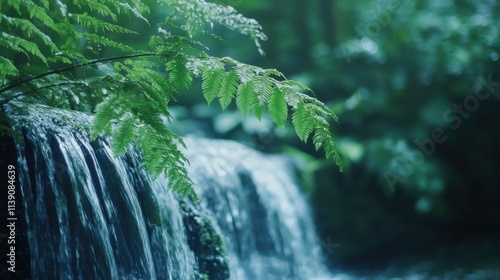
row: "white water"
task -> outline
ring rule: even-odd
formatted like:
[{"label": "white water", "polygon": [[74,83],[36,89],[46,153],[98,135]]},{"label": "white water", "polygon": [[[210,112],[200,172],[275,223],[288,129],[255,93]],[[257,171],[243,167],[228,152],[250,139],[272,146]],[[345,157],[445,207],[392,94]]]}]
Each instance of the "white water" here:
[{"label": "white water", "polygon": [[187,140],[188,149],[187,154],[191,161],[190,172],[193,176],[201,202],[209,215],[223,234],[227,247],[232,279],[312,279],[326,274],[321,259],[320,248],[316,239],[309,209],[295,182],[286,158],[265,156],[240,144],[230,141],[199,140]]},{"label": "white water", "polygon": [[[143,168],[138,168],[141,159],[134,151],[116,159],[105,141],[90,142],[86,133],[67,125],[67,119],[73,124],[86,125],[87,117],[62,111],[37,108],[28,110],[29,117],[14,117],[18,134],[22,136],[17,142],[20,183],[25,205],[31,261],[32,279],[195,279],[195,269],[198,257],[189,247],[178,198],[168,190],[166,179],[160,178],[153,183]],[[186,153],[191,163],[189,171],[200,197],[201,215],[210,221],[225,243],[231,279],[311,279],[329,276],[323,265],[308,206],[298,188],[286,158],[266,156],[232,141],[189,139]]]}]

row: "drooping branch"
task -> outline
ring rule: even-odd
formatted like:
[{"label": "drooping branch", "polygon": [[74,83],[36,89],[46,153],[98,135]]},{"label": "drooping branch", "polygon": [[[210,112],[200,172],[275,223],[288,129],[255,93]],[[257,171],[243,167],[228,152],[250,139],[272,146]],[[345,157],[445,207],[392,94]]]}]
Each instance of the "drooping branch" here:
[{"label": "drooping branch", "polygon": [[[19,81],[0,89],[0,94],[17,87],[32,81],[48,76],[61,73],[67,71],[81,67],[93,65],[98,64],[109,61],[120,60],[124,59],[141,57],[154,56],[158,56],[158,53],[143,53],[137,54],[128,55],[113,57],[98,59],[87,62],[76,64],[61,68],[49,71],[23,80]],[[1,105],[6,104],[2,102]]]},{"label": "drooping branch", "polygon": [[5,104],[19,97],[33,93],[40,90],[49,88],[62,86],[69,85],[86,85],[86,83],[76,82],[61,82],[63,83],[52,84],[40,87],[24,92],[11,96],[0,101],[0,107],[1,107]]}]

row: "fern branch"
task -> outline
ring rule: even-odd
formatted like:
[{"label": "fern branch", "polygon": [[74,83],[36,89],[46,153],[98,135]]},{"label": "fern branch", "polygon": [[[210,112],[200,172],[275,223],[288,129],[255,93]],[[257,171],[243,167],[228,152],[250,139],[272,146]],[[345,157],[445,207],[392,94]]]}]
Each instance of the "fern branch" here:
[{"label": "fern branch", "polygon": [[22,96],[28,95],[44,89],[49,89],[49,88],[66,86],[71,85],[81,85],[86,86],[89,84],[82,82],[75,82],[71,81],[73,82],[63,82],[55,84],[48,85],[40,87],[38,87],[28,91],[20,93],[4,99],[0,101],[0,107],[1,107],[7,103]]},{"label": "fern branch", "polygon": [[50,71],[28,78],[4,87],[0,89],[0,94],[17,87],[35,80],[52,75],[57,74],[74,69],[81,67],[93,65],[103,63],[103,62],[121,60],[131,58],[145,57],[149,57],[160,56],[155,53],[142,53],[140,54],[136,54],[128,55],[98,59],[87,62],[76,64],[61,68]]}]

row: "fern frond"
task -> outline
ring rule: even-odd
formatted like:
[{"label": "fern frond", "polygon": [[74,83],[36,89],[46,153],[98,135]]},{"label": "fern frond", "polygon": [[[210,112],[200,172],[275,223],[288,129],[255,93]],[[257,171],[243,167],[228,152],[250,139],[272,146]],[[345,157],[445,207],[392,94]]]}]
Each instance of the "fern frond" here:
[{"label": "fern frond", "polygon": [[131,30],[116,24],[109,23],[91,16],[86,13],[81,14],[72,14],[71,17],[74,18],[75,22],[86,28],[95,30],[93,31],[98,33],[100,29],[103,32],[109,31],[124,34],[137,34],[137,32]]},{"label": "fern frond", "polygon": [[83,33],[83,37],[87,40],[89,44],[93,44],[98,45],[104,47],[110,47],[125,52],[130,53],[135,51],[135,49],[129,46],[119,42],[110,39],[104,36],[100,36],[96,34],[85,32]]},{"label": "fern frond", "polygon": [[142,68],[139,62],[139,66],[134,64],[132,68],[129,68],[123,64],[117,64],[117,67],[124,72],[122,77],[126,81],[115,81],[115,83],[120,83],[121,88],[131,93],[123,96],[130,105],[128,106],[133,107],[145,102],[147,102],[153,111],[168,117],[170,116],[168,110],[168,102],[171,96],[170,91],[170,86],[159,73],[154,73],[151,70]]},{"label": "fern frond", "polygon": [[7,21],[9,27],[15,27],[23,31],[29,38],[33,34],[40,38],[45,45],[49,46],[52,52],[57,52],[58,50],[57,46],[53,43],[50,37],[44,33],[37,27],[33,23],[26,19],[9,17],[4,15],[0,15],[0,19]]},{"label": "fern frond", "polygon": [[342,173],[344,168],[342,160],[337,150],[333,137],[328,128],[328,126],[321,125],[316,127],[313,138],[313,142],[317,151],[322,147],[324,149],[326,158],[333,159],[339,168]]},{"label": "fern frond", "polygon": [[249,67],[245,64],[240,63],[236,64],[234,68],[238,75],[239,79],[241,82],[242,83],[247,83],[251,81],[255,78],[255,74],[256,75],[254,70],[253,67]]},{"label": "fern frond", "polygon": [[270,113],[273,120],[278,126],[279,127],[283,127],[286,122],[288,114],[288,109],[287,104],[284,97],[284,93],[279,90],[278,88],[274,88],[274,91],[269,100],[268,106],[269,110]]},{"label": "fern frond", "polygon": [[142,91],[142,94],[146,96],[146,100],[148,100],[154,104],[156,110],[165,116],[168,117],[170,116],[168,109],[168,102],[165,95],[160,91],[157,91],[156,89],[146,82],[142,81],[138,82],[141,87]]},{"label": "fern frond", "polygon": [[263,106],[267,106],[266,105],[273,92],[272,82],[271,81],[269,76],[265,75],[260,75],[262,76],[257,76],[254,78],[255,84],[254,89],[255,87],[255,90],[258,95],[258,99],[259,105]]},{"label": "fern frond", "polygon": [[[6,0],[4,4],[8,5],[8,6],[13,8],[18,12],[16,13],[20,13],[20,9],[21,3],[23,1],[17,0],[8,0],[7,2]],[[2,2],[4,2],[3,0]]]},{"label": "fern frond", "polygon": [[290,85],[284,85],[282,81],[281,83],[276,83],[276,87],[280,89],[284,94],[284,98],[288,106],[290,106],[293,110],[297,107],[301,100],[298,93],[294,88],[289,86]]},{"label": "fern frond", "polygon": [[187,61],[185,58],[177,58],[173,60],[166,63],[166,69],[169,73],[169,80],[173,86],[176,91],[180,93],[189,89],[191,85],[192,81],[192,77],[190,72],[186,65]]},{"label": "fern frond", "polygon": [[49,0],[40,0],[40,2],[45,9],[49,9],[50,5],[50,4]]},{"label": "fern frond", "polygon": [[9,60],[1,56],[0,57],[0,81],[4,81],[4,79],[8,76],[14,76],[18,75],[19,72],[17,68],[12,64],[11,60]]},{"label": "fern frond", "polygon": [[279,71],[275,69],[264,69],[263,73],[261,74],[268,76],[272,76],[270,75],[276,76],[282,78],[286,78],[283,73],[282,73]]},{"label": "fern frond", "polygon": [[234,30],[253,39],[258,51],[262,54],[264,54],[261,46],[261,42],[267,40],[266,36],[263,32],[261,27],[256,20],[247,18],[236,11],[233,7],[207,2],[203,0],[162,0],[176,9],[176,14],[183,18],[185,24],[181,27],[190,34],[193,34],[197,32],[206,32],[207,27],[212,28],[214,23],[219,24],[231,30]]},{"label": "fern frond", "polygon": [[112,128],[112,120],[117,118],[116,112],[117,108],[114,97],[109,97],[96,106],[96,111],[94,115],[94,119],[92,123],[91,132],[91,139],[95,139],[100,133],[104,133],[111,136]]},{"label": "fern frond", "polygon": [[116,129],[114,135],[112,139],[112,147],[113,151],[116,155],[120,155],[126,152],[126,151],[131,144],[134,139],[137,132],[136,120],[134,116],[129,113],[125,118],[121,120]]},{"label": "fern frond", "polygon": [[311,104],[314,109],[318,114],[322,114],[332,118],[338,123],[338,117],[323,103],[316,99],[307,95],[301,93],[297,93],[297,97],[301,100],[308,103],[309,104]]},{"label": "fern frond", "polygon": [[[19,1],[22,2],[24,6],[25,5],[29,15],[30,19],[35,19],[39,20],[42,24],[55,31],[61,35],[63,35],[60,28],[58,28],[58,27],[52,18],[52,17],[47,14],[46,9],[43,8],[31,1]],[[61,3],[61,5],[65,5],[63,4]]]},{"label": "fern frond", "polygon": [[15,36],[2,32],[0,37],[6,38],[4,40],[0,40],[0,45],[17,52],[21,52],[27,55],[29,53],[43,61],[47,65],[47,60],[46,56],[42,54],[37,45],[29,41],[16,36]]},{"label": "fern frond", "polygon": [[267,106],[263,104],[259,104],[258,99],[257,102],[254,103],[252,107],[252,110],[254,114],[257,118],[259,120],[261,120],[263,115],[266,110]]},{"label": "fern frond", "polygon": [[99,14],[103,16],[108,16],[112,18],[112,20],[116,22],[117,20],[117,15],[110,9],[108,5],[104,3],[100,3],[97,1],[83,1],[89,3],[88,7],[89,7],[91,11],[95,11]]},{"label": "fern frond", "polygon": [[161,118],[153,113],[146,106],[142,108],[136,108],[143,112],[143,114],[139,114],[142,124],[140,125],[136,140],[136,144],[143,153],[144,163],[149,172],[154,178],[163,173],[169,182],[169,188],[178,193],[184,195],[189,195],[196,201],[197,197],[192,187],[193,183],[189,177],[186,170],[185,165],[189,164],[188,160],[177,147],[178,144],[185,145],[181,138],[170,131],[163,125]]},{"label": "fern frond", "polygon": [[[123,14],[129,16],[133,16],[142,20],[149,23],[143,14],[149,13],[149,7],[140,1],[138,0],[121,1],[119,0],[103,0],[99,1],[98,0],[96,5],[95,1],[74,1],[74,4],[79,8],[83,10],[82,8],[85,7],[89,8],[92,11],[97,11],[100,15],[113,17],[111,18],[116,22],[116,14]],[[117,13],[111,12],[111,6]]]},{"label": "fern frond", "polygon": [[[297,134],[302,141],[306,142],[309,135],[314,131],[313,142],[316,150],[323,148],[326,158],[333,159],[338,166],[341,172],[343,171],[343,164],[339,154],[338,154],[334,140],[329,128],[329,123],[323,116],[331,117],[336,121],[338,121],[337,117],[321,102],[313,98],[301,93],[295,92],[294,95],[291,91],[287,92],[289,96],[287,102],[290,106],[290,102],[293,104],[292,109],[294,110],[292,120]],[[299,100],[297,105],[295,106],[296,101]],[[287,88],[289,88],[287,83]]]},{"label": "fern frond", "polygon": [[218,96],[219,96],[219,99],[222,109],[225,109],[231,102],[233,98],[238,85],[238,76],[235,71],[229,71],[224,77]]},{"label": "fern frond", "polygon": [[309,92],[313,94],[315,93],[308,87],[301,83],[291,80],[286,80],[282,82],[282,84],[288,86],[292,88],[297,88],[301,90]]},{"label": "fern frond", "polygon": [[315,117],[314,111],[310,108],[308,103],[301,102],[294,110],[292,117],[292,122],[298,136],[303,142],[307,141],[308,137],[313,130],[315,125],[314,121]]},{"label": "fern frond", "polygon": [[[158,29],[158,34],[151,37],[150,46],[153,51],[147,57],[141,57],[144,52],[133,48],[122,40],[110,38],[107,33],[134,33],[118,20],[125,15],[148,21],[144,16],[150,10],[139,0],[109,0],[77,1],[42,0],[34,1],[6,0],[0,2],[3,11],[5,7],[10,9],[8,15],[0,11],[0,23],[5,29],[0,32],[0,47],[9,53],[0,57],[0,80],[27,75],[33,75],[19,84],[14,82],[0,89],[2,102],[27,93],[39,92],[22,97],[24,101],[35,102],[70,108],[78,107],[85,111],[96,111],[90,135],[94,138],[102,132],[111,136],[112,150],[117,154],[124,153],[132,143],[142,152],[145,166],[153,177],[162,174],[168,179],[170,187],[178,193],[196,197],[185,167],[189,162],[179,148],[179,144],[185,146],[181,138],[170,131],[166,124],[170,117],[168,103],[174,99],[174,95],[190,89],[194,77],[201,77],[203,95],[209,104],[217,97],[223,110],[227,108],[235,97],[237,106],[246,116],[251,109],[260,120],[267,109],[275,123],[281,128],[287,120],[289,106],[292,111],[292,122],[299,137],[304,143],[312,133],[315,149],[324,149],[326,156],[333,159],[341,166],[341,162],[329,129],[327,118],[338,119],[323,103],[299,91],[312,91],[302,84],[287,80],[282,73],[274,69],[265,69],[239,62],[229,57],[218,58],[207,55],[208,48],[191,35],[195,33],[211,33],[212,25],[219,25],[239,32],[253,38],[258,49],[262,53],[260,42],[266,39],[261,27],[255,20],[244,17],[232,8],[202,0],[158,0],[169,5],[175,12],[170,19]],[[62,72],[96,64],[94,55],[98,55],[102,47],[136,54],[101,60],[99,63],[113,68],[93,70],[91,76],[87,76],[82,86],[77,86],[77,81]],[[12,60],[14,53],[25,54],[32,64],[43,62],[51,70],[41,74],[24,73]],[[52,62],[75,63],[66,67],[51,69],[60,65]],[[158,70],[158,60],[165,64],[165,69]],[[85,104],[80,107],[76,105],[81,102]]]},{"label": "fern frond", "polygon": [[153,98],[158,102],[162,103],[166,106],[168,102],[172,99],[172,94],[170,91],[170,85],[167,80],[163,75],[159,73],[154,71],[155,70],[145,68],[139,69],[133,68],[137,70],[133,72],[145,85],[153,91],[155,91],[158,96],[157,98]]},{"label": "fern frond", "polygon": [[145,4],[138,0],[134,0],[132,1],[135,7],[133,7],[128,3],[124,3],[121,1],[112,1],[110,2],[117,3],[116,7],[118,12],[121,13],[123,12],[130,16],[132,15],[144,21],[149,24],[149,21],[142,15],[150,12],[149,7],[145,5]]},{"label": "fern frond", "polygon": [[240,84],[238,87],[236,99],[236,103],[238,108],[243,112],[244,116],[246,116],[251,108],[252,108],[253,104],[258,103],[258,101],[254,92],[254,86],[253,82],[249,81],[248,82]]},{"label": "fern frond", "polygon": [[222,68],[214,71],[209,70],[205,70],[202,74],[202,90],[204,97],[208,103],[209,104],[217,97],[224,78],[224,71]]}]

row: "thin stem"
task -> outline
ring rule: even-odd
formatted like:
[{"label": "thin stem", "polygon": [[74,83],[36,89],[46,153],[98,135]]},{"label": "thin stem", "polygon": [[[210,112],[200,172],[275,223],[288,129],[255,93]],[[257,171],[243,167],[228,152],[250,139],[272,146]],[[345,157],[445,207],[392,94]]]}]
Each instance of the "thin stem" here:
[{"label": "thin stem", "polygon": [[48,88],[61,86],[68,85],[87,85],[86,83],[76,82],[63,82],[61,83],[48,85],[37,88],[32,89],[32,90],[14,95],[10,97],[6,98],[0,102],[0,107],[1,107],[5,104],[19,97],[30,94],[39,90]]},{"label": "thin stem", "polygon": [[76,64],[69,66],[53,70],[34,76],[18,82],[12,84],[0,89],[0,94],[7,91],[34,80],[42,78],[47,76],[56,74],[77,68],[97,64],[102,63],[107,61],[120,60],[122,59],[133,58],[151,56],[159,56],[155,53],[143,53],[141,54],[137,54],[121,56],[93,60],[88,62]]}]

